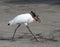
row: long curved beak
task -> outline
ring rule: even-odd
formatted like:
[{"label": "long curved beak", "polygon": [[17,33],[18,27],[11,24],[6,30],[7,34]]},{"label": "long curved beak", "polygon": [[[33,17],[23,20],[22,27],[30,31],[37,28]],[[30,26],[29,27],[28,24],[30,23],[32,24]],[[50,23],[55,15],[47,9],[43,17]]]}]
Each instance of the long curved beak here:
[{"label": "long curved beak", "polygon": [[39,17],[37,21],[40,23],[41,21]]},{"label": "long curved beak", "polygon": [[41,21],[39,17],[37,16],[33,19],[36,19],[34,20],[40,23]]}]

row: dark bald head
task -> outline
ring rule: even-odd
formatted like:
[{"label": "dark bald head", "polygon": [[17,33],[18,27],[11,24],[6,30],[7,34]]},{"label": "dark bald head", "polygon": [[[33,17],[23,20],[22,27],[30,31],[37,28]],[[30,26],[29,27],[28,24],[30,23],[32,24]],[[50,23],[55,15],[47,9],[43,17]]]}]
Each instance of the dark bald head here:
[{"label": "dark bald head", "polygon": [[31,13],[32,17],[36,20],[34,21],[38,21],[40,24],[41,19],[40,21],[39,15],[38,17],[32,10]]},{"label": "dark bald head", "polygon": [[36,15],[32,10],[31,13],[32,17],[36,17]]}]

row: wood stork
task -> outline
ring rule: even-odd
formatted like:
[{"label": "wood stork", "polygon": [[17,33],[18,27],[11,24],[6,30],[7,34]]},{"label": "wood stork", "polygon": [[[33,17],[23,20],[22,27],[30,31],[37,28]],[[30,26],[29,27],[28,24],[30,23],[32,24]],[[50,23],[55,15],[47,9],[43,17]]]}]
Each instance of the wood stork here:
[{"label": "wood stork", "polygon": [[30,23],[34,21],[38,21],[40,24],[40,20],[39,16],[38,16],[32,11],[29,13],[21,14],[16,16],[15,18],[8,22],[8,26],[11,25],[16,25],[17,24],[18,25],[14,32],[12,39],[13,40],[17,29],[19,28],[21,24],[24,24],[32,35],[33,35],[36,40],[37,40],[36,36],[33,34],[28,25],[28,23]]}]

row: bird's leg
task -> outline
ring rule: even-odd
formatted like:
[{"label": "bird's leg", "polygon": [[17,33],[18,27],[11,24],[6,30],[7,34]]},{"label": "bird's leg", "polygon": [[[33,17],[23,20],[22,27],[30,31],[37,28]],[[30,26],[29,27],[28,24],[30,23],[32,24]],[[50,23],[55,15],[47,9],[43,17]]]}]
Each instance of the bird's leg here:
[{"label": "bird's leg", "polygon": [[14,39],[15,34],[17,30],[20,26],[22,24],[19,24],[15,30],[13,35],[12,40]]},{"label": "bird's leg", "polygon": [[38,40],[37,39],[30,29],[28,25],[26,26],[29,31],[34,37],[36,40],[37,42]]}]

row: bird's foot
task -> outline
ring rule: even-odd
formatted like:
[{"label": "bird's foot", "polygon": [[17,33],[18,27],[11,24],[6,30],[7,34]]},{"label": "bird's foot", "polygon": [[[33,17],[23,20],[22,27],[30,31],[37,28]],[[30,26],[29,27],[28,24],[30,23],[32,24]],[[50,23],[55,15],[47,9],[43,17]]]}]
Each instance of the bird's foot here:
[{"label": "bird's foot", "polygon": [[46,40],[42,39],[39,38],[35,39],[36,38],[32,39],[32,41],[37,42],[44,42]]},{"label": "bird's foot", "polygon": [[13,37],[11,40],[12,42],[16,40],[14,39]]}]

